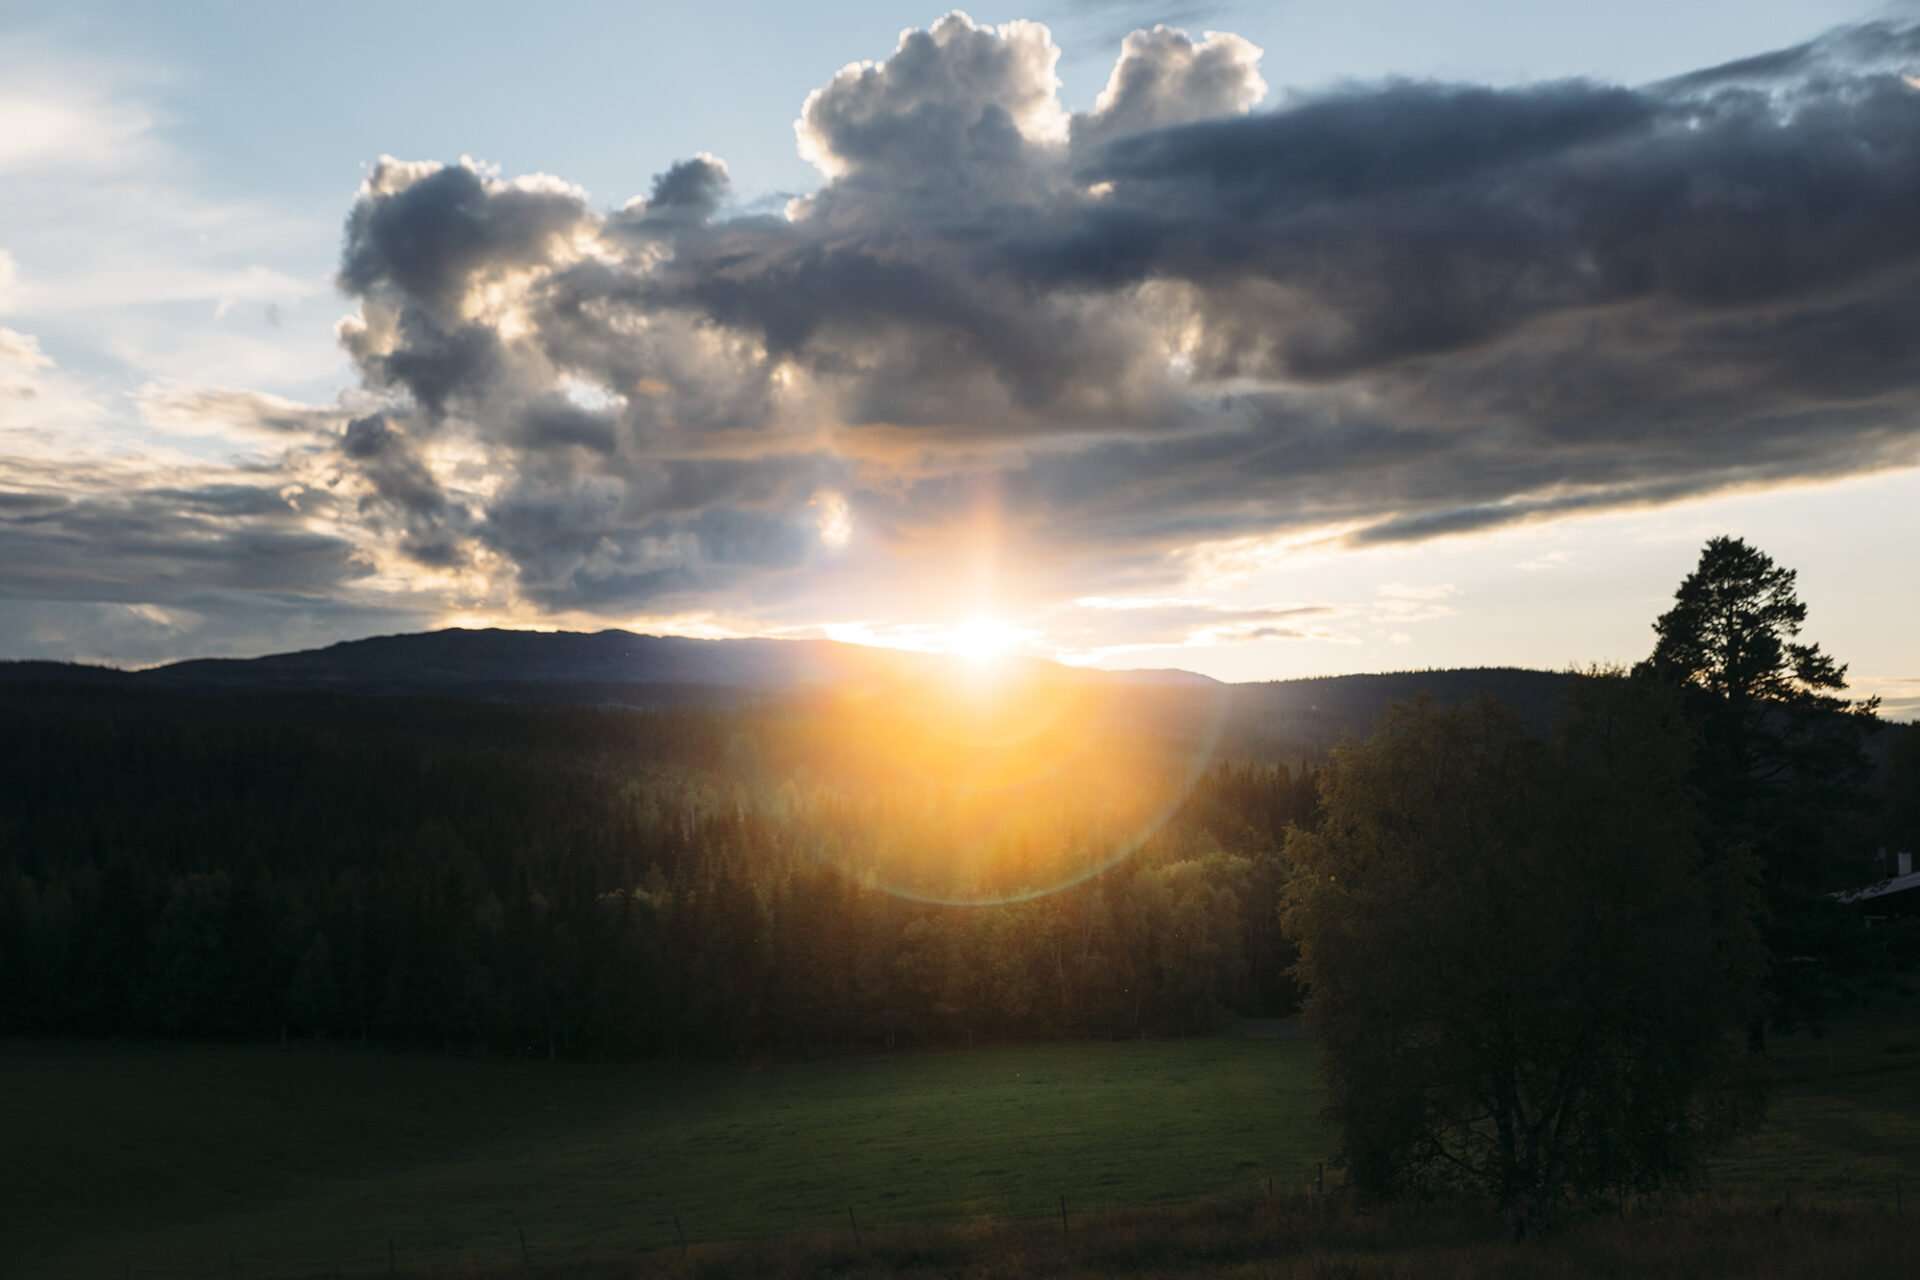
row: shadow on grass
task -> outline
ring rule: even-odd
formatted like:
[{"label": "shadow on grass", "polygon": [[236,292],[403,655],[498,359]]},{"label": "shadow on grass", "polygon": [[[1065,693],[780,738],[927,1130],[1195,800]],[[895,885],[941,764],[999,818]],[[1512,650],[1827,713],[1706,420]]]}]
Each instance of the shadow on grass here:
[{"label": "shadow on grass", "polygon": [[1881,1205],[1839,1203],[1795,1210],[1768,1203],[1692,1199],[1640,1205],[1620,1214],[1575,1216],[1543,1240],[1507,1241],[1497,1216],[1479,1207],[1420,1206],[1368,1211],[1310,1198],[1231,1199],[1074,1215],[1067,1222],[1024,1219],[881,1231],[801,1234],[751,1244],[699,1245],[630,1257],[544,1265],[538,1260],[477,1275],[565,1280],[724,1280],[892,1276],[978,1280],[1027,1275],[1162,1277],[1285,1276],[1308,1280],[1384,1280],[1388,1277],[1754,1277],[1758,1280],[1801,1276],[1910,1277],[1914,1222]]}]

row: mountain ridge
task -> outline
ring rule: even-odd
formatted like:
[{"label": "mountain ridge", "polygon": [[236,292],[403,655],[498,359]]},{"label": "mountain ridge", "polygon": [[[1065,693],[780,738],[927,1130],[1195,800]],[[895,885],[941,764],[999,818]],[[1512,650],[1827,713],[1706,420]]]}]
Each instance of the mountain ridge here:
[{"label": "mountain ridge", "polygon": [[[326,694],[426,697],[560,705],[634,707],[716,705],[850,687],[890,687],[908,696],[961,685],[969,668],[948,656],[813,639],[748,638],[716,639],[650,635],[613,629],[583,633],[450,628],[337,642],[320,648],[248,658],[198,658],[135,671],[77,664],[0,661],[0,685],[205,694]],[[1023,658],[1002,660],[1002,676],[1042,682],[1069,681],[1136,699],[1144,717],[1194,698],[1213,698],[1226,736],[1258,754],[1319,751],[1370,731],[1390,705],[1422,694],[1447,704],[1492,695],[1542,729],[1558,710],[1569,674],[1499,667],[1372,673],[1233,683],[1173,668],[1112,671]]]},{"label": "mountain ridge", "polygon": [[[355,638],[307,649],[242,657],[198,657],[130,670],[102,663],[37,659],[0,659],[0,680],[48,679],[137,682],[150,687],[234,687],[272,685],[349,688],[383,677],[420,685],[455,686],[468,683],[637,684],[693,684],[779,687],[812,679],[845,678],[880,670],[895,674],[949,668],[958,660],[949,655],[820,638],[750,637],[712,638],[662,635],[608,628],[590,632],[457,627]],[[1022,656],[1001,661],[1004,666],[1121,683],[1186,685],[1245,690],[1375,685],[1485,678],[1565,680],[1565,673],[1498,665],[1329,674],[1229,682],[1178,667],[1096,668]],[[527,663],[538,649],[540,662]]]}]

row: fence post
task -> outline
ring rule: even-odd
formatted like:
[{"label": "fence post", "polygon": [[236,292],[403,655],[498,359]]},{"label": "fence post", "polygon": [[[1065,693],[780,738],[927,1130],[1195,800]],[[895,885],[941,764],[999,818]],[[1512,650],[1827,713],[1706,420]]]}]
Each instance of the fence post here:
[{"label": "fence post", "polygon": [[847,1211],[857,1251],[864,1248],[853,1206],[849,1204]]},{"label": "fence post", "polygon": [[673,1221],[684,1260],[688,1251],[688,1241],[680,1220],[675,1212],[673,1216]]},{"label": "fence post", "polygon": [[388,1274],[391,1276],[396,1274],[396,1252],[393,1238],[389,1236],[387,1242],[389,1263]]},{"label": "fence post", "polygon": [[1324,1198],[1324,1161],[1317,1163],[1316,1176],[1316,1198]]},{"label": "fence post", "polygon": [[1063,1193],[1059,1200],[1063,1237],[1063,1241],[1069,1237],[1069,1225],[1067,1203]]},{"label": "fence post", "polygon": [[516,1231],[519,1241],[523,1267],[530,1268],[530,1256],[523,1227],[516,1223]]}]

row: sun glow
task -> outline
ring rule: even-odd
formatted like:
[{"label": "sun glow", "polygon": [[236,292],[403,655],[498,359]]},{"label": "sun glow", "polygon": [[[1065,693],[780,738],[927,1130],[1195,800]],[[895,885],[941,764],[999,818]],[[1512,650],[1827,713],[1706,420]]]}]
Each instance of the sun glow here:
[{"label": "sun glow", "polygon": [[944,646],[947,652],[973,665],[983,667],[995,664],[1008,655],[1021,641],[1023,633],[1006,622],[987,616],[975,616],[955,624],[948,632]]},{"label": "sun glow", "polygon": [[826,546],[836,550],[845,548],[851,540],[853,527],[851,507],[844,495],[827,490],[815,496],[810,505],[816,508],[816,525],[821,542]]}]

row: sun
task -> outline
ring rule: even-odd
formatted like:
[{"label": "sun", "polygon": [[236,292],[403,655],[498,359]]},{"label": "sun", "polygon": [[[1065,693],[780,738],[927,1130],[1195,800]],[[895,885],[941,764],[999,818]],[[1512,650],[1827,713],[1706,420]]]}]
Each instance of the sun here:
[{"label": "sun", "polygon": [[949,629],[944,646],[949,653],[975,666],[983,667],[995,664],[1009,654],[1020,640],[1020,632],[1008,623],[989,616],[974,616],[957,623]]}]

